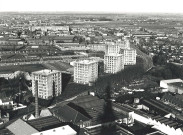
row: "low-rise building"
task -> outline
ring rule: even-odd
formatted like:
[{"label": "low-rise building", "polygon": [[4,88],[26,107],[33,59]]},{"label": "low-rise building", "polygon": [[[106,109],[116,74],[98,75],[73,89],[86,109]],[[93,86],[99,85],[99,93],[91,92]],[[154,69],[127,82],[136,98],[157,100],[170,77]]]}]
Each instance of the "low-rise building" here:
[{"label": "low-rise building", "polygon": [[174,93],[183,94],[183,82],[174,82],[176,83],[172,83],[168,84],[168,91]]},{"label": "low-rise building", "polygon": [[8,126],[7,125],[7,129],[13,133],[15,135],[30,135],[34,133],[36,133],[39,131],[37,130],[31,126],[21,119],[19,119],[15,121]]},{"label": "low-rise building", "polygon": [[44,31],[51,30],[56,31],[60,30],[65,31],[69,31],[69,26],[32,26],[29,28],[31,31],[40,30]]},{"label": "low-rise building", "polygon": [[64,125],[66,126],[63,126],[51,129],[36,133],[32,134],[33,135],[77,135],[77,132],[68,125]]},{"label": "low-rise building", "polygon": [[164,88],[166,90],[170,89],[168,90],[173,91],[173,86],[170,84],[175,83],[180,83],[178,82],[183,83],[183,80],[179,79],[169,79],[167,80],[161,80],[160,83],[160,87]]},{"label": "low-rise building", "polygon": [[0,106],[6,106],[13,105],[13,101],[12,98],[8,97],[3,97],[5,98],[1,98],[0,101]]}]

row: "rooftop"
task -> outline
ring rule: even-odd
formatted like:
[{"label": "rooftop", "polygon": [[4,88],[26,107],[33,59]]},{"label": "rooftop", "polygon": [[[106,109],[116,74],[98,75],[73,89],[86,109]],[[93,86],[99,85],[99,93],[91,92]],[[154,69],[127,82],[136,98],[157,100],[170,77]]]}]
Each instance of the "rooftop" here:
[{"label": "rooftop", "polygon": [[60,125],[62,122],[55,117],[53,116],[49,116],[40,118],[37,119],[29,120],[27,123],[39,131],[44,131],[42,130],[49,129],[51,127],[55,126],[56,125]]},{"label": "rooftop", "polygon": [[160,122],[160,123],[164,123],[164,124],[169,126],[170,127],[174,127],[176,129],[183,126],[182,125],[182,124],[179,123],[173,120],[171,120],[162,116],[158,115],[151,118],[153,119]]},{"label": "rooftop", "polygon": [[68,105],[64,105],[66,106],[62,106],[55,109],[54,108],[50,110],[58,117],[62,117],[60,118],[66,119],[64,120],[68,122],[72,121],[73,123],[77,123],[81,121],[81,120],[83,121],[87,121],[91,119],[89,118],[77,110],[76,110],[70,106]]},{"label": "rooftop", "polygon": [[53,70],[45,69],[43,70],[32,72],[34,74],[47,75],[45,76],[50,75],[56,73],[57,73],[61,72],[57,70]]},{"label": "rooftop", "polygon": [[85,96],[78,96],[75,100],[74,98],[73,103],[79,104],[79,103],[91,101],[97,100],[100,99],[96,96],[87,95]]},{"label": "rooftop", "polygon": [[182,87],[183,89],[183,82],[175,82],[173,83],[168,84],[171,85],[178,87]]},{"label": "rooftop", "polygon": [[170,79],[166,80],[162,80],[160,81],[168,84],[169,83],[182,82],[183,82],[183,80],[179,79]]},{"label": "rooftop", "polygon": [[71,135],[76,134],[78,133],[68,125],[66,125],[64,126],[52,129],[37,133],[31,135],[70,135],[73,134]]},{"label": "rooftop", "polygon": [[3,135],[14,135],[10,130],[6,129],[2,129],[1,131],[0,129],[0,134]]},{"label": "rooftop", "polygon": [[19,119],[17,120],[8,126],[7,125],[7,129],[11,131],[13,134],[18,135],[30,135],[34,133],[35,133],[39,132],[34,128],[21,119]]},{"label": "rooftop", "polygon": [[93,60],[84,60],[80,61],[76,61],[75,63],[80,64],[90,64],[97,63],[97,61]]},{"label": "rooftop", "polygon": [[165,134],[159,131],[155,131],[155,132],[147,134],[148,135],[165,135]]},{"label": "rooftop", "polygon": [[122,54],[111,53],[104,56],[114,56],[118,57],[119,56],[123,56],[123,54]]}]

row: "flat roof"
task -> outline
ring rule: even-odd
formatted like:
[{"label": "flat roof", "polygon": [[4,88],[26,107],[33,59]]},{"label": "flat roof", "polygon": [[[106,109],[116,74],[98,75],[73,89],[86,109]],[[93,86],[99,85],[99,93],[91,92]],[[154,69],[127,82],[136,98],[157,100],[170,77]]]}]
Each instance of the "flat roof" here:
[{"label": "flat roof", "polygon": [[168,84],[171,85],[179,87],[183,87],[183,82],[176,82]]},{"label": "flat roof", "polygon": [[182,82],[183,82],[183,80],[182,80],[178,78],[179,79],[170,79],[166,80],[162,80],[160,81],[168,84],[169,83]]},{"label": "flat roof", "polygon": [[50,75],[55,73],[59,73],[61,71],[56,70],[44,69],[42,70],[38,70],[40,71],[31,72],[34,74],[46,75]]},{"label": "flat roof", "polygon": [[123,56],[123,54],[111,53],[106,55],[104,56]]},{"label": "flat roof", "polygon": [[33,134],[31,135],[71,135],[72,134],[73,135],[78,133],[68,125],[66,125],[61,127],[60,127],[48,130]]},{"label": "flat roof", "polygon": [[132,51],[136,51],[136,49],[132,48],[124,48],[126,49],[122,48],[122,50]]},{"label": "flat roof", "polygon": [[95,60],[80,60],[82,61],[77,61],[74,63],[81,64],[88,64],[97,63],[97,61]]}]

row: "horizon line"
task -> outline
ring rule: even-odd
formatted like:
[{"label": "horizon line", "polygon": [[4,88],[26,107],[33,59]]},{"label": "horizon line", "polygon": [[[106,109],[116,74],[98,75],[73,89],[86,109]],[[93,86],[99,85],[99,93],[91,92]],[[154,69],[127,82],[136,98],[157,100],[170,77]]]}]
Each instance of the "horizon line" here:
[{"label": "horizon line", "polygon": [[53,13],[68,14],[183,14],[182,12],[126,12],[128,11],[121,12],[117,12],[113,11],[115,12],[107,11],[0,11],[0,13]]}]

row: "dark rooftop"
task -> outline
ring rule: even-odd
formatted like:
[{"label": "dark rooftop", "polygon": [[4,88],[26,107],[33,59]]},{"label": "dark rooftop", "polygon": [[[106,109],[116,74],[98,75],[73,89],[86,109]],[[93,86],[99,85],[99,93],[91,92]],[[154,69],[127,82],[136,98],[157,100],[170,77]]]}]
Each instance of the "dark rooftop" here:
[{"label": "dark rooftop", "polygon": [[14,135],[10,130],[6,129],[2,129],[1,131],[0,129],[0,135]]},{"label": "dark rooftop", "polygon": [[164,123],[164,124],[169,126],[170,127],[174,127],[175,129],[179,127],[183,127],[181,126],[183,125],[175,121],[164,117],[159,115],[155,116],[151,118],[153,119],[160,122],[160,123]]},{"label": "dark rooftop", "polygon": [[30,119],[27,123],[39,131],[42,131],[46,129],[48,130],[50,126],[51,127],[55,125],[59,125],[63,123],[60,121],[60,120],[53,116],[47,116],[49,117],[44,117],[36,119],[31,120]]},{"label": "dark rooftop", "polygon": [[87,95],[85,96],[80,96],[75,99],[74,100],[73,102],[77,104],[84,102],[93,101],[94,100],[98,100],[99,98],[95,96]]},{"label": "dark rooftop", "polygon": [[69,105],[65,105],[65,106],[58,107],[54,109],[55,108],[51,109],[52,113],[56,115],[57,117],[61,117],[63,119],[68,122],[72,122],[71,121],[74,123],[77,123],[81,121],[81,120],[83,121],[87,121],[91,119],[87,116],[76,110],[70,106]]}]

